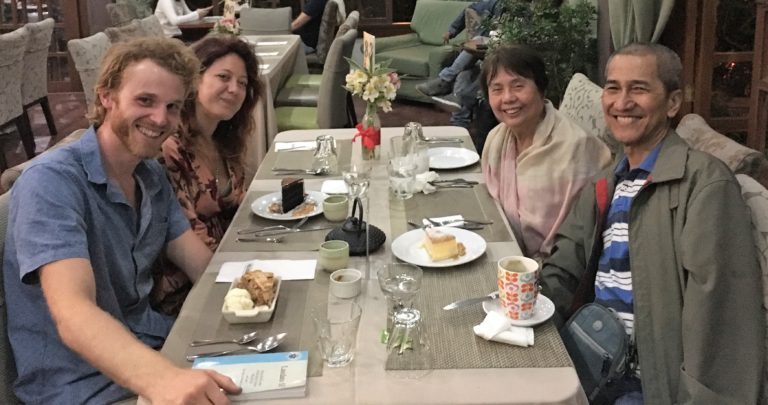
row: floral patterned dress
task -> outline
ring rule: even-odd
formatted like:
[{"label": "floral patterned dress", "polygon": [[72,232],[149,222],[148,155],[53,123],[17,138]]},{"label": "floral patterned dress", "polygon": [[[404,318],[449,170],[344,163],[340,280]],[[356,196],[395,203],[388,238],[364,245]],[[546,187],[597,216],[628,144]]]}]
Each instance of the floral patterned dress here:
[{"label": "floral patterned dress", "polygon": [[[230,181],[226,184],[218,184],[215,176],[202,159],[198,158],[178,136],[172,136],[163,143],[160,161],[165,167],[170,181],[175,191],[183,211],[189,220],[193,231],[212,251],[216,249],[245,195],[244,178],[244,166],[227,163],[228,174]],[[155,265],[153,273],[155,285],[150,295],[151,302],[157,310],[170,315],[177,315],[192,284],[186,274],[162,256]]]}]

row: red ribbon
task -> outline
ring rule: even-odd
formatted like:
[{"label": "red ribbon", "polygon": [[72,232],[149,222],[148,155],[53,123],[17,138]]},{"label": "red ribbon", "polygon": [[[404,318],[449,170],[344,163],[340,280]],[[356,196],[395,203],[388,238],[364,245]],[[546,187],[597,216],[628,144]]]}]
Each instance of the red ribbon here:
[{"label": "red ribbon", "polygon": [[380,145],[381,134],[380,133],[380,129],[373,126],[364,129],[360,122],[356,127],[358,131],[356,135],[353,138],[353,143],[356,138],[361,137],[363,145],[365,148],[370,150],[374,149],[376,145]]}]

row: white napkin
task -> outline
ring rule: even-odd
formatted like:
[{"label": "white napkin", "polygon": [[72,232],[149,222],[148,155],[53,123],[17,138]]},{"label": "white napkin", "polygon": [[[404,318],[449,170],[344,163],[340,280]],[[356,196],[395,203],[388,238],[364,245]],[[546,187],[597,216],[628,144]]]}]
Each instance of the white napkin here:
[{"label": "white napkin", "polygon": [[260,70],[265,70],[269,69],[270,65],[268,64],[262,64],[258,65],[258,67]]},{"label": "white napkin", "polygon": [[257,42],[257,44],[255,45],[262,46],[283,45],[285,45],[288,43],[285,41],[263,41],[261,42]]},{"label": "white napkin", "polygon": [[346,183],[342,180],[327,180],[322,183],[321,188],[321,192],[328,194],[347,194],[348,192]]},{"label": "white napkin", "polygon": [[510,320],[502,314],[492,311],[490,311],[482,323],[473,327],[475,334],[485,339],[524,347],[532,346],[534,343],[534,332],[532,328],[524,327],[512,326]]},{"label": "white napkin", "polygon": [[440,179],[437,173],[433,171],[428,171],[423,173],[416,175],[412,184],[412,192],[415,193],[422,192],[427,195],[436,191],[436,187],[428,183]]},{"label": "white napkin", "polygon": [[[464,225],[464,219],[462,215],[451,215],[453,216],[437,217],[430,217],[430,219],[436,222],[441,223],[446,223],[450,222],[450,225],[444,225],[442,226],[459,227]],[[424,226],[432,225],[427,219],[422,220]]]},{"label": "white napkin", "polygon": [[273,272],[276,276],[280,276],[282,280],[303,280],[314,279],[317,260],[253,260],[244,262],[229,262],[223,263],[217,276],[216,281],[218,283],[225,282],[230,283],[235,279],[241,276],[247,269],[258,270]]},{"label": "white napkin", "polygon": [[255,52],[256,56],[276,56],[280,53],[276,51],[273,52]]},{"label": "white napkin", "polygon": [[275,142],[275,152],[283,151],[287,150],[288,151],[313,150],[315,149],[316,143],[315,141],[299,141],[295,142]]}]

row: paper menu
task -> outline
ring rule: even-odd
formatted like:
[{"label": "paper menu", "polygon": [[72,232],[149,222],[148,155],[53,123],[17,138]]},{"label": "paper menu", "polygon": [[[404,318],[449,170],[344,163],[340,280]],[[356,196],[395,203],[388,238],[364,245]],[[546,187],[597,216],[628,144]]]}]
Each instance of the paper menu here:
[{"label": "paper menu", "polygon": [[247,269],[260,270],[273,273],[284,281],[291,280],[309,280],[314,278],[317,260],[253,260],[242,262],[225,262],[221,267],[215,282],[224,283],[230,283],[242,275]]}]

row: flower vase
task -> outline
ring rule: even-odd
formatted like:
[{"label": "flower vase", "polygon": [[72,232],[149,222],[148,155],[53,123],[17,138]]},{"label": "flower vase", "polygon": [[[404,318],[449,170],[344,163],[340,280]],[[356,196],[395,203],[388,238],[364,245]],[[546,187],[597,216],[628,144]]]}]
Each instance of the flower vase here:
[{"label": "flower vase", "polygon": [[363,129],[373,128],[375,132],[374,138],[376,142],[373,148],[369,148],[363,145],[362,152],[362,158],[365,160],[375,160],[379,158],[379,154],[381,134],[381,125],[379,116],[375,104],[369,104],[366,106],[366,110],[361,123]]}]

